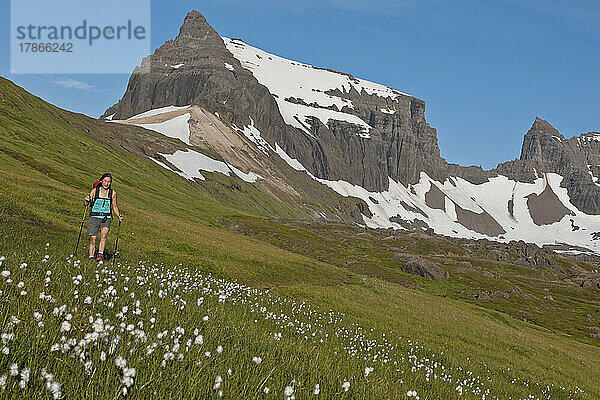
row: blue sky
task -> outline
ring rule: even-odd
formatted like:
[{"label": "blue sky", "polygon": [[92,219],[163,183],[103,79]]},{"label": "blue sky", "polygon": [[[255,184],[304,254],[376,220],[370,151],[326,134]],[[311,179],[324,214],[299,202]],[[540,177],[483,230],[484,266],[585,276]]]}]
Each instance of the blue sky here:
[{"label": "blue sky", "polygon": [[[200,11],[221,35],[241,38],[247,43],[278,55],[311,64],[347,72],[362,78],[387,85],[425,100],[427,104],[427,121],[437,130],[442,155],[450,162],[494,168],[496,164],[519,156],[523,136],[537,116],[548,120],[567,137],[590,131],[600,131],[600,54],[598,50],[600,35],[600,2],[578,0],[456,0],[320,0],[286,1],[264,0],[154,1],[151,10],[151,45],[153,49],[177,34],[186,12],[193,9]],[[10,75],[9,42],[9,3],[5,0],[0,8],[0,74],[46,100],[61,107],[96,117],[122,97],[129,78],[128,74]]]}]

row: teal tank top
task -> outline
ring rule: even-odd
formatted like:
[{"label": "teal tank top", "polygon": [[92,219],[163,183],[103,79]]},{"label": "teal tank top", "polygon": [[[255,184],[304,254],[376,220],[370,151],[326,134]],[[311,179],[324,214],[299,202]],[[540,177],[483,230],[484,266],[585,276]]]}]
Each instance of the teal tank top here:
[{"label": "teal tank top", "polygon": [[112,189],[109,188],[108,198],[99,198],[99,185],[96,189],[96,194],[94,199],[92,205],[90,216],[95,217],[102,218],[106,217],[111,218],[112,194]]}]

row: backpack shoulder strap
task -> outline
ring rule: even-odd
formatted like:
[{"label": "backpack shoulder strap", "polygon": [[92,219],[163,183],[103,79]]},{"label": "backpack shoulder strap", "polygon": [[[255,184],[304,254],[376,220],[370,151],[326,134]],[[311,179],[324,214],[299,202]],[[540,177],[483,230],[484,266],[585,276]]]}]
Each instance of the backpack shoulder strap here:
[{"label": "backpack shoulder strap", "polygon": [[98,199],[100,196],[99,191],[100,193],[100,186],[102,185],[98,185],[97,187],[96,185],[96,189],[94,199]]}]

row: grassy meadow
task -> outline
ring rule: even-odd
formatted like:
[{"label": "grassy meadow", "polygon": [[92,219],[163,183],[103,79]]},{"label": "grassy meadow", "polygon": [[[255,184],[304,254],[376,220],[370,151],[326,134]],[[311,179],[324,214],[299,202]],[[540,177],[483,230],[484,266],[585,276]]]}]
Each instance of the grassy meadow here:
[{"label": "grassy meadow", "polygon": [[[363,268],[348,268],[335,261],[339,249],[332,245],[328,252],[309,243],[293,250],[258,235],[243,235],[226,228],[232,220],[259,219],[279,230],[284,225],[254,213],[251,200],[232,206],[229,202],[127,150],[98,141],[93,135],[119,128],[56,108],[2,80],[0,87],[0,293],[0,398],[81,398],[106,399],[129,398],[229,398],[484,399],[591,399],[600,398],[600,357],[597,345],[581,342],[563,333],[519,320],[507,314],[428,289],[429,282],[411,286]],[[84,245],[72,256],[84,211],[82,199],[93,181],[106,171],[112,172],[121,210],[125,217],[120,230],[118,262],[88,263]],[[354,256],[373,251],[350,244]],[[113,250],[116,231],[113,226],[107,250]]]}]

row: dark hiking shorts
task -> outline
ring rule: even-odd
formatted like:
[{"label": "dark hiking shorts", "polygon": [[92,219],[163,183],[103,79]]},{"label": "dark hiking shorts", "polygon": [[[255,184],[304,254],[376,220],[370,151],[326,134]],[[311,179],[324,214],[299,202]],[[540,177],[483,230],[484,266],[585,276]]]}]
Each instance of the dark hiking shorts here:
[{"label": "dark hiking shorts", "polygon": [[97,236],[99,231],[103,228],[109,228],[110,230],[111,218],[107,218],[105,222],[102,222],[104,218],[92,217],[90,217],[87,224],[87,235],[92,236]]}]

